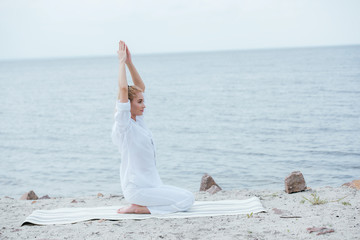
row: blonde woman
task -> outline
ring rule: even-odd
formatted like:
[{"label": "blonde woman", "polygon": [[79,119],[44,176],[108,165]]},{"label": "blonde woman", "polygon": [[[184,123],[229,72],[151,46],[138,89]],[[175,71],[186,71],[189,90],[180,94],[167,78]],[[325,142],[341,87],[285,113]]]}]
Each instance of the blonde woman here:
[{"label": "blonde woman", "polygon": [[[119,77],[118,81],[119,87],[118,97],[116,104],[115,122],[112,129],[112,141],[117,147],[121,155],[120,178],[124,197],[130,204],[129,206],[119,209],[117,213],[124,214],[128,213],[137,214],[164,214],[188,210],[194,204],[194,195],[189,191],[176,187],[163,184],[156,168],[156,161],[155,148],[151,131],[146,126],[144,121],[145,101],[145,85],[132,62],[130,51],[124,42],[120,40],[118,53],[119,65]],[[126,76],[126,66],[128,66],[134,85],[129,87]]]}]

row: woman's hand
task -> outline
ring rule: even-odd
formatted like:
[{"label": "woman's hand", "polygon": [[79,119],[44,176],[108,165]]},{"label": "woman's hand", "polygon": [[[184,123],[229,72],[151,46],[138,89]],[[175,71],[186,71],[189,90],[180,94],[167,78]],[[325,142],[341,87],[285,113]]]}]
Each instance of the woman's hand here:
[{"label": "woman's hand", "polygon": [[126,55],[127,49],[125,42],[124,42],[120,40],[119,45],[119,50],[117,52],[119,61],[121,62],[119,63],[126,63],[127,59],[127,53]]},{"label": "woman's hand", "polygon": [[126,58],[125,63],[127,66],[130,72],[132,78],[133,84],[139,87],[143,90],[144,93],[145,89],[145,85],[135,67],[133,63],[132,62],[131,54],[127,45],[125,43],[126,53]]},{"label": "woman's hand", "polygon": [[119,75],[118,82],[119,86],[118,99],[120,102],[124,103],[128,102],[128,85],[126,75],[126,68],[125,63],[127,58],[126,49],[126,44],[122,41],[120,41],[119,44],[119,50],[117,51],[118,55],[119,63]]},{"label": "woman's hand", "polygon": [[126,53],[127,57],[125,62],[127,65],[132,63],[131,54],[129,50],[127,45],[125,45],[126,47]]}]

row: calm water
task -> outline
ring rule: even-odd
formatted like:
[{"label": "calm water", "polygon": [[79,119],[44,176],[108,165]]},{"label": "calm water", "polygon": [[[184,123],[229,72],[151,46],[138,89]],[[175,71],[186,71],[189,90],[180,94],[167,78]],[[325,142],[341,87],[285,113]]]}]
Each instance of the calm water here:
[{"label": "calm water", "polygon": [[[257,188],[283,189],[283,178],[296,169],[302,171],[309,187],[314,187],[326,185],[337,186],[360,177],[360,46],[313,48],[273,50],[239,51],[134,56],[134,62],[147,86],[147,123],[153,133],[157,148],[157,161],[160,174],[165,183],[198,191],[201,176],[207,171],[224,189]],[[0,63],[0,195],[17,197],[32,189],[39,195],[64,196],[94,195],[98,192],[120,194],[119,170],[120,158],[110,139],[117,88],[117,59],[115,55],[111,57],[95,58],[14,61]]]}]

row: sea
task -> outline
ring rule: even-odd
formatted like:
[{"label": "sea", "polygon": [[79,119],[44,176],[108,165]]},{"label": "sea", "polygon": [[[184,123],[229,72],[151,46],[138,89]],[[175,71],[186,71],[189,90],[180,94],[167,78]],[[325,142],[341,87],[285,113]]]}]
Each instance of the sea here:
[{"label": "sea", "polygon": [[[284,178],[294,171],[301,171],[308,187],[332,186],[336,187],[360,177],[360,45],[348,46],[251,50],[135,55],[131,57],[146,86],[146,122],[153,134],[157,152],[157,168],[164,183],[187,189],[194,192],[199,190],[201,178],[207,172],[224,190],[243,189],[271,189],[279,191],[284,189]],[[0,61],[0,197],[8,196],[18,198],[24,193],[33,190],[39,197],[47,194],[52,197],[94,196],[98,193],[117,195],[121,193],[119,170],[121,160],[117,148],[112,144],[111,136],[117,92],[118,70],[118,61],[115,50],[113,56]],[[132,84],[129,72],[127,81]]]}]

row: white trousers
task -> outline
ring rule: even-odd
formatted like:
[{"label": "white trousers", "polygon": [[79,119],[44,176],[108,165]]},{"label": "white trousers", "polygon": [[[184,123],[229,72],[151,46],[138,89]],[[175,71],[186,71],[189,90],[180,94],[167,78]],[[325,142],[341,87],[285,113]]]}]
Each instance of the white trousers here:
[{"label": "white trousers", "polygon": [[127,188],[124,192],[124,196],[126,200],[132,204],[135,204],[145,206],[148,208],[151,214],[164,214],[188,210],[193,204],[195,199],[193,193],[187,190],[180,188],[172,186],[166,185],[162,185],[154,188]]}]

